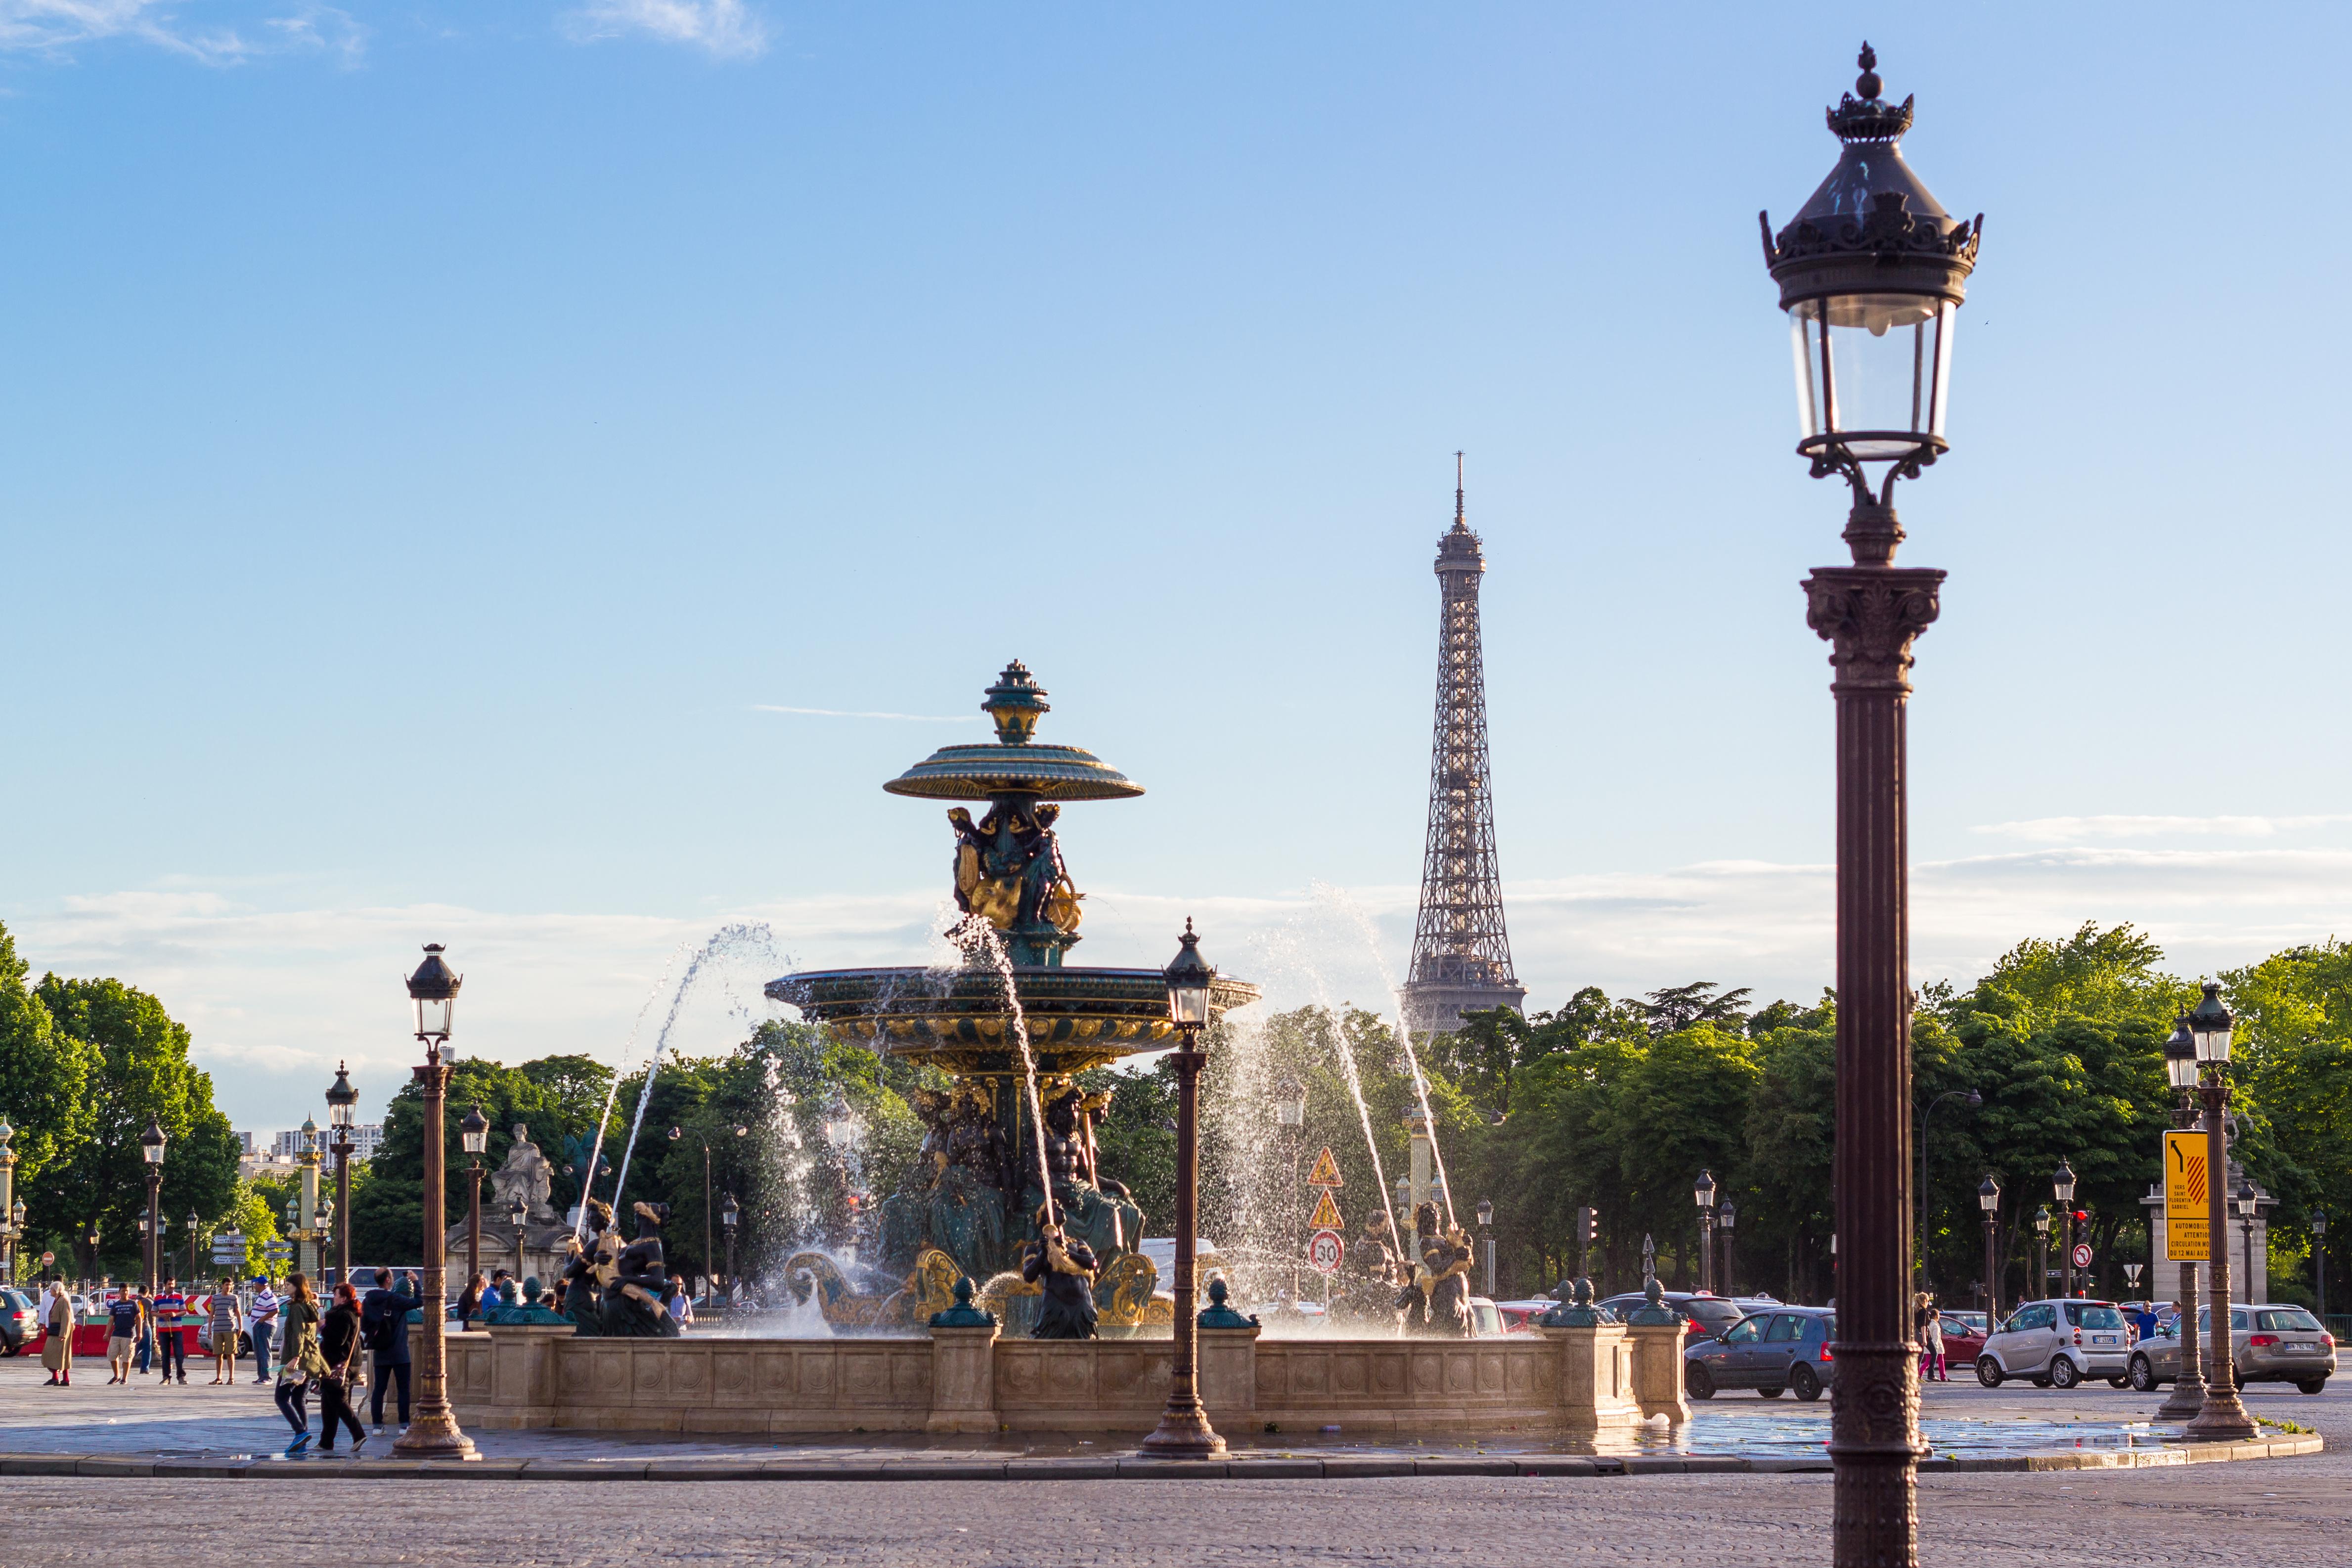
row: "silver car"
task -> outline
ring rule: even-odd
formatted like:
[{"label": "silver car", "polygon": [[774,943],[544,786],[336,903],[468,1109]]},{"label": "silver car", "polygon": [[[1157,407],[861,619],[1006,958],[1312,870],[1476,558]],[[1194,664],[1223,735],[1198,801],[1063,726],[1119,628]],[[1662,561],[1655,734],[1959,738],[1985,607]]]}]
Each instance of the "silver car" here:
[{"label": "silver car", "polygon": [[1987,1339],[1976,1363],[1980,1384],[1996,1389],[2008,1378],[2024,1378],[2038,1387],[2073,1388],[2087,1377],[2104,1377],[2119,1389],[2126,1384],[2131,1337],[2129,1327],[2114,1303],[2074,1299],[2023,1302]]},{"label": "silver car", "polygon": [[[2289,1305],[2234,1305],[2231,1310],[2232,1357],[2238,1385],[2264,1381],[2291,1382],[2305,1394],[2318,1394],[2336,1368],[2334,1339],[2307,1310]],[[2156,1335],[2141,1342],[2132,1354],[2127,1375],[2132,1386],[2144,1392],[2177,1380],[2181,1349],[2176,1321],[2163,1325]],[[2199,1333],[2210,1333],[2210,1310],[2200,1309]]]}]

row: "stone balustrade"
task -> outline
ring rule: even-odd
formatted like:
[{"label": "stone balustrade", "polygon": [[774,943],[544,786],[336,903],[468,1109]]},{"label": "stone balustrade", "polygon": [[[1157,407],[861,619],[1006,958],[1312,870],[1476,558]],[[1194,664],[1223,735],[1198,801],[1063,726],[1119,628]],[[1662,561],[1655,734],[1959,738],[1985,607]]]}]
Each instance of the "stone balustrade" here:
[{"label": "stone balustrade", "polygon": [[[1001,1339],[994,1328],[934,1329],[922,1337],[803,1340],[735,1338],[618,1339],[576,1337],[568,1325],[504,1325],[446,1336],[450,1396],[467,1427],[793,1435],[869,1433],[1146,1432],[1154,1426],[1169,1389],[1170,1342],[1163,1340],[1034,1341]],[[1305,1432],[1332,1426],[1351,1433],[1492,1431],[1590,1433],[1629,1426],[1679,1406],[1678,1373],[1671,1408],[1652,1387],[1637,1390],[1635,1373],[1663,1363],[1664,1342],[1641,1358],[1626,1328],[1549,1329],[1488,1339],[1262,1339],[1256,1328],[1201,1331],[1201,1391],[1213,1422],[1227,1433]]]}]

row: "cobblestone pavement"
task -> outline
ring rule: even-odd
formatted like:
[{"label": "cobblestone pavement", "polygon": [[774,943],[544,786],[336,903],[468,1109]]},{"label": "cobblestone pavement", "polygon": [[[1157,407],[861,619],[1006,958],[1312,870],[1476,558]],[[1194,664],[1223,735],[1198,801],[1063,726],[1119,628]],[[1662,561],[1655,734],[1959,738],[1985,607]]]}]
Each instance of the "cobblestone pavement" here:
[{"label": "cobblestone pavement", "polygon": [[[1829,1478],[1788,1476],[1180,1481],[532,1483],[354,1479],[285,1489],[263,1481],[7,1478],[8,1542],[17,1557],[131,1568],[321,1552],[346,1564],[442,1563],[488,1551],[518,1563],[643,1565],[647,1560],[977,1568],[1156,1568],[1160,1565],[1374,1563],[1750,1565],[1828,1563]],[[2309,1396],[2255,1389],[2247,1398],[2257,1414],[2321,1430],[2332,1450],[2316,1458],[2125,1472],[1928,1476],[1920,1486],[1924,1563],[1932,1568],[2055,1564],[2346,1564],[2352,1553],[2352,1392]],[[171,1428],[258,1421],[261,1392],[78,1385],[66,1408],[18,1363],[0,1363],[0,1447],[23,1450],[39,1435],[92,1452],[106,1434],[152,1435],[132,1401],[187,1400]],[[1955,1384],[1928,1390],[1927,1412],[1996,1419],[2074,1414],[2105,1423],[2144,1413],[2150,1401],[2114,1391],[1991,1393]],[[583,1452],[570,1436],[499,1435]],[[1766,1402],[1726,1395],[1717,1407],[1762,1409]]]}]

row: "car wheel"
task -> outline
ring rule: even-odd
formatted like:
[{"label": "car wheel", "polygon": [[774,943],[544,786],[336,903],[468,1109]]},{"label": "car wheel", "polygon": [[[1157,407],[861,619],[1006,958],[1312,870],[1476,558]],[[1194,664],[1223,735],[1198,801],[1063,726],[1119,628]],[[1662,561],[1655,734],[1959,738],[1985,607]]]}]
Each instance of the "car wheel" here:
[{"label": "car wheel", "polygon": [[2157,1386],[2157,1381],[2149,1360],[2146,1355],[2135,1354],[2129,1362],[2126,1381],[2131,1388],[2143,1393],[2153,1392]]},{"label": "car wheel", "polygon": [[2321,1377],[2300,1380],[2297,1384],[2301,1392],[2306,1394],[2319,1394],[2324,1389],[2328,1379]]},{"label": "car wheel", "polygon": [[1716,1392],[1716,1386],[1709,1373],[1701,1363],[1686,1363],[1685,1377],[1685,1390],[1690,1398],[1702,1400],[1711,1399]]},{"label": "car wheel", "polygon": [[2062,1355],[2053,1359],[2049,1372],[2049,1382],[2061,1390],[2072,1390],[2081,1382],[2081,1373],[2069,1358]]},{"label": "car wheel", "polygon": [[1976,1363],[1977,1375],[1981,1385],[1990,1389],[1999,1389],[2003,1384],[2003,1373],[1994,1358],[1987,1355],[1979,1358]]},{"label": "car wheel", "polygon": [[2046,1375],[2033,1376],[2029,1380],[2032,1387],[2045,1389],[2051,1387],[2051,1379]]},{"label": "car wheel", "polygon": [[1810,1366],[1801,1363],[1791,1369],[1789,1386],[1800,1401],[1811,1402],[1818,1399],[1822,1389],[1819,1377]]},{"label": "car wheel", "polygon": [[2127,1377],[2121,1376],[2115,1376],[2107,1379],[2108,1384],[2111,1388],[2122,1390],[2129,1386]]},{"label": "car wheel", "polygon": [[1781,1387],[1762,1387],[1758,1390],[1759,1396],[1768,1399],[1777,1399],[1786,1391]]}]

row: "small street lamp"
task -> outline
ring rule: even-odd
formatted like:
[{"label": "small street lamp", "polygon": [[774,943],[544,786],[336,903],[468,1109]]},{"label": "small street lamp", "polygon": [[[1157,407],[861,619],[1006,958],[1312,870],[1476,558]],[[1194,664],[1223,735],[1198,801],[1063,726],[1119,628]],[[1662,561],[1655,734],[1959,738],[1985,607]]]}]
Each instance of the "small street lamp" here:
[{"label": "small street lamp", "polygon": [[527,1272],[525,1250],[526,1231],[529,1216],[529,1205],[518,1194],[509,1204],[507,1216],[514,1234],[517,1260],[514,1272],[516,1298],[510,1304],[520,1304],[521,1283]]},{"label": "small street lamp", "polygon": [[740,1218],[740,1208],[735,1195],[730,1193],[725,1195],[720,1215],[725,1238],[726,1255],[727,1286],[730,1300],[733,1299],[737,1287],[735,1250],[737,1229]]},{"label": "small street lamp", "polygon": [[2063,1223],[2060,1274],[2062,1281],[2061,1297],[2072,1298],[2074,1294],[2072,1252],[2074,1242],[2074,1228],[2073,1197],[2077,1181],[2069,1163],[2063,1157],[2053,1178],[2053,1192],[2059,1203]]},{"label": "small street lamp", "polygon": [[1494,1296],[1496,1285],[1496,1242],[1491,1230],[1495,1207],[1491,1200],[1482,1199],[1476,1205],[1475,1214],[1480,1234],[1483,1255],[1486,1294],[1490,1299]]},{"label": "small street lamp", "polygon": [[1144,1439],[1140,1450],[1149,1457],[1213,1458],[1225,1454],[1226,1443],[1212,1427],[1199,1396],[1197,1383],[1198,1327],[1195,1289],[1198,1182],[1198,1079],[1204,1059],[1199,1041],[1210,1020],[1215,972],[1201,956],[1190,918],[1178,953],[1163,973],[1172,1018],[1182,1042],[1172,1057],[1179,1080],[1177,1173],[1171,1392],[1157,1428]]},{"label": "small street lamp", "polygon": [[354,1149],[352,1142],[358,1092],[350,1082],[346,1063],[339,1061],[337,1076],[325,1095],[329,1109],[336,1176],[335,1208],[340,1216],[333,1234],[336,1262],[335,1281],[349,1282],[351,1266],[349,1225],[350,1194],[350,1160]]},{"label": "small street lamp", "polygon": [[1719,1293],[1727,1299],[1737,1296],[1734,1236],[1737,1215],[1736,1205],[1726,1201],[1720,1207],[1717,1220],[1717,1227],[1721,1239],[1721,1252]]},{"label": "small street lamp", "polygon": [[481,1186],[485,1173],[482,1159],[490,1125],[478,1102],[474,1102],[459,1124],[462,1151],[467,1154],[470,1186],[467,1226],[467,1280],[468,1284],[480,1273]]},{"label": "small street lamp", "polygon": [[1712,1266],[1714,1206],[1717,1195],[1717,1184],[1709,1169],[1703,1169],[1694,1184],[1693,1194],[1698,1211],[1700,1232],[1697,1289],[1700,1293],[1713,1294],[1713,1272]]},{"label": "small street lamp", "polygon": [[201,1219],[193,1208],[186,1216],[189,1253],[188,1272],[191,1283],[189,1289],[194,1289],[199,1278],[198,1270],[199,1265],[198,1250],[200,1240]]},{"label": "small street lamp", "polygon": [[139,1140],[144,1169],[147,1200],[147,1234],[143,1248],[144,1289],[152,1295],[157,1284],[160,1225],[160,1188],[167,1140],[157,1118],[152,1117]]},{"label": "small street lamp", "polygon": [[2263,1299],[2267,1299],[2266,1281],[2262,1280],[2255,1271],[2252,1229],[2259,1212],[2258,1191],[2251,1178],[2242,1178],[2235,1196],[2234,1205],[2240,1220],[2245,1281],[2243,1291],[2250,1301],[2256,1300],[2258,1292]]},{"label": "small street lamp", "polygon": [[1990,1173],[1977,1189],[1984,1230],[1984,1272],[1988,1330],[1998,1321],[1999,1265],[1997,1248],[1998,1212],[2001,1190],[1994,1177]]},{"label": "small street lamp", "polygon": [[1835,1077],[1839,1086],[1832,1183],[1856,1242],[1839,1265],[1837,1360],[1840,1409],[1853,1413],[1848,1434],[1832,1446],[1834,1554],[1839,1563],[1909,1563],[1916,1557],[1916,1468],[1919,1444],[1911,1331],[1909,1038],[1912,998],[1908,968],[1906,717],[1914,639],[1937,618],[1942,572],[1893,565],[1903,535],[1891,498],[1897,478],[1914,479],[1948,449],[1945,430],[1954,320],[1978,255],[1981,226],[1952,219],[1907,166],[1897,143],[1913,123],[1912,100],[1886,101],[1874,51],[1864,45],[1856,87],[1826,117],[1842,147],[1838,163],[1792,220],[1776,234],[1759,214],[1766,259],[1793,334],[1801,432],[1798,448],[1815,478],[1843,477],[1853,494],[1844,536],[1853,563],[1815,569],[1805,584],[1808,626],[1832,643],[1836,726],[1836,873],[1837,922]]},{"label": "small street lamp", "polygon": [[2206,1386],[2203,1405],[2185,1429],[2188,1436],[2216,1441],[2244,1441],[2253,1438],[2256,1428],[2237,1393],[2230,1310],[2233,1297],[2227,1233],[2227,1154],[2224,1121],[2230,1097],[2227,1072],[2235,1018],[2221,1000],[2219,983],[2206,982],[2201,1000],[2186,1019],[2200,1070],[2208,1157],[2210,1302],[2206,1314],[2210,1329],[2204,1357]]},{"label": "small street lamp", "polygon": [[[2315,1286],[2319,1316],[2324,1325],[2326,1315],[2326,1247],[2328,1220],[2325,1208],[2315,1208],[2310,1215],[2309,1226],[2315,1244]],[[10,1277],[14,1279],[12,1265]]]},{"label": "small street lamp", "polygon": [[423,1331],[418,1337],[418,1398],[412,1421],[393,1444],[394,1452],[419,1457],[471,1458],[477,1450],[459,1426],[447,1399],[446,1335],[446,1091],[452,1069],[441,1053],[450,1037],[456,1001],[463,978],[446,965],[441,943],[426,944],[425,958],[405,984],[415,1011],[415,1038],[426,1047],[426,1061],[413,1070],[423,1089]]},{"label": "small street lamp", "polygon": [[2047,1253],[2052,1216],[2049,1207],[2045,1205],[2037,1209],[2033,1222],[2036,1234],[2035,1275],[2032,1291],[2027,1299],[2038,1298],[2047,1293],[2049,1272],[2047,1265]]}]

